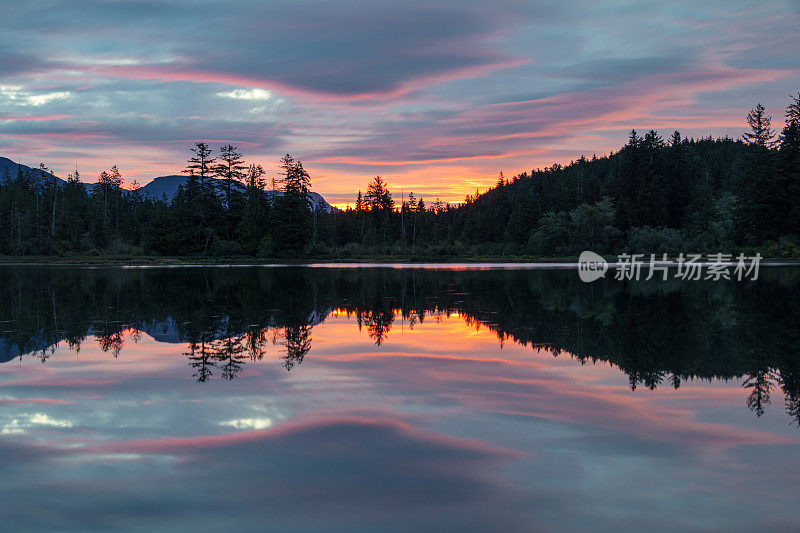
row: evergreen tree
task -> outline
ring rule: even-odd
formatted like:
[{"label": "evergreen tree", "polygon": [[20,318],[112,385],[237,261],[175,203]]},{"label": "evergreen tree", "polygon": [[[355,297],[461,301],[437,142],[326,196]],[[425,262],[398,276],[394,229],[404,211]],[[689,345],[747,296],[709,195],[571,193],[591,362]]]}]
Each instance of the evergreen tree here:
[{"label": "evergreen tree", "polygon": [[784,200],[786,214],[785,221],[785,232],[797,235],[800,231],[800,91],[796,96],[790,96],[790,103],[786,109],[786,121],[780,137],[779,160],[780,175],[782,179],[781,186],[784,194],[780,197]]},{"label": "evergreen tree", "polygon": [[231,198],[234,191],[234,187],[245,179],[248,168],[244,163],[242,155],[235,146],[228,144],[220,148],[220,155],[213,169],[215,176],[223,182],[223,186],[225,197],[225,203],[226,207],[230,207],[231,203]]},{"label": "evergreen tree", "polygon": [[197,187],[196,192],[190,188],[183,207],[191,211],[191,216],[196,233],[197,243],[205,252],[213,242],[217,234],[215,224],[219,222],[222,206],[216,194],[215,189],[211,181],[214,171],[216,160],[212,155],[212,151],[207,143],[200,141],[195,143],[195,147],[190,149],[193,154],[187,161],[187,165],[182,172],[189,174],[189,181],[197,180]]},{"label": "evergreen tree", "polygon": [[95,219],[94,230],[94,241],[101,245],[107,245],[111,242],[112,238],[116,239],[119,235],[120,211],[120,205],[122,198],[122,186],[124,181],[117,166],[113,165],[110,170],[101,172],[93,192],[97,215]]},{"label": "evergreen tree", "polygon": [[756,107],[750,110],[747,117],[747,121],[752,131],[743,134],[743,139],[749,144],[761,147],[770,148],[774,146],[774,140],[775,134],[771,126],[771,122],[772,118],[765,113],[765,109],[762,104],[758,103]]},{"label": "evergreen tree", "polygon": [[204,142],[200,141],[195,143],[195,147],[190,149],[194,155],[187,160],[187,164],[185,168],[182,172],[198,176],[201,189],[205,189],[207,185],[207,180],[212,176],[214,167],[216,160],[212,155],[212,149]]},{"label": "evergreen tree", "polygon": [[266,235],[265,229],[269,226],[268,215],[268,206],[264,191],[266,184],[264,177],[265,173],[261,165],[251,164],[248,169],[245,179],[246,187],[246,201],[243,216],[237,229],[239,240],[245,252],[256,256],[262,244],[262,240]]},{"label": "evergreen tree", "polygon": [[62,203],[61,222],[58,227],[62,229],[62,240],[69,249],[80,250],[82,246],[88,246],[90,237],[87,233],[88,220],[89,200],[85,186],[80,179],[80,175],[77,169],[69,175],[63,188],[62,195]]},{"label": "evergreen tree", "polygon": [[370,210],[375,211],[391,211],[394,207],[394,202],[387,186],[381,176],[376,176],[368,185],[366,194],[364,199]]},{"label": "evergreen tree", "polygon": [[280,164],[281,176],[278,182],[283,190],[276,203],[276,219],[274,240],[278,244],[280,252],[297,252],[302,250],[310,243],[312,234],[312,217],[309,191],[311,183],[309,174],[305,170],[300,161],[296,161],[289,153],[282,157]]},{"label": "evergreen tree", "polygon": [[752,244],[776,237],[775,230],[783,225],[781,214],[775,207],[776,200],[782,193],[777,173],[778,169],[774,152],[771,148],[774,135],[771,128],[771,117],[765,115],[763,106],[759,104],[748,113],[747,121],[752,131],[742,135],[748,145],[739,165],[736,182],[736,190],[738,198],[737,211],[737,229],[741,238]]},{"label": "evergreen tree", "polygon": [[214,165],[216,160],[212,155],[212,149],[204,142],[200,141],[195,143],[195,147],[190,149],[194,155],[187,160],[187,164],[182,172],[194,177],[198,180],[199,186],[196,209],[198,210],[199,218],[203,221],[204,225],[210,215],[209,210],[211,202],[211,197],[214,193],[210,180],[214,172]]},{"label": "evergreen tree", "polygon": [[245,180],[247,167],[244,163],[242,155],[235,146],[229,144],[220,147],[220,155],[213,169],[215,176],[221,181],[224,197],[225,218],[224,231],[226,239],[230,240],[237,220],[240,216],[241,202],[240,196],[237,192],[238,185]]}]

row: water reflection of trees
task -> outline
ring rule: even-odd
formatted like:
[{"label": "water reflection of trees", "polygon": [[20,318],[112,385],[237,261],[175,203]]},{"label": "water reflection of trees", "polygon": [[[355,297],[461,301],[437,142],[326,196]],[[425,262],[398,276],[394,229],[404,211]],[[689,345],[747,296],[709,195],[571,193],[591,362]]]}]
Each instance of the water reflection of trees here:
[{"label": "water reflection of trees", "polygon": [[283,337],[285,340],[286,353],[282,358],[284,367],[288,371],[292,369],[296,365],[302,363],[305,356],[310,351],[311,345],[311,339],[310,335],[311,327],[308,325],[294,325],[285,328]]},{"label": "water reflection of trees", "polygon": [[632,388],[680,387],[686,380],[741,380],[748,395],[747,405],[758,415],[763,413],[777,390],[783,392],[787,414],[800,421],[800,269],[764,270],[758,283],[599,282],[584,285],[571,271],[449,271],[445,270],[262,268],[224,269],[192,268],[171,269],[69,269],[0,267],[0,361],[31,354],[45,362],[60,342],[77,351],[89,337],[115,357],[143,331],[163,342],[187,343],[185,356],[195,378],[202,383],[213,377],[233,380],[247,365],[273,353],[288,371],[301,364],[311,348],[311,330],[334,310],[351,316],[375,344],[388,343],[397,319],[412,328],[428,318],[458,313],[469,326],[490,328],[500,340],[543,348],[558,356],[566,353],[586,364],[604,360],[626,372]]},{"label": "water reflection of trees", "polygon": [[373,340],[376,345],[381,345],[387,338],[392,326],[394,319],[394,310],[388,309],[362,310],[360,308],[356,313],[356,320],[359,330],[366,327],[369,338]]}]

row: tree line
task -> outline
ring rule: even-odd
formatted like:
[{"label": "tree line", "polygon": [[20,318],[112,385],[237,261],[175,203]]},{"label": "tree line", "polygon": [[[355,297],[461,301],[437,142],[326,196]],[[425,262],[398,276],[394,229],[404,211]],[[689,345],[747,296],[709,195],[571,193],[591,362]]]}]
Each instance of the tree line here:
[{"label": "tree line", "polygon": [[301,162],[286,154],[279,162],[277,176],[269,180],[262,166],[246,163],[240,151],[233,145],[220,146],[217,156],[206,142],[196,142],[184,170],[188,178],[171,199],[142,195],[135,182],[126,190],[118,167],[102,172],[90,192],[75,170],[62,185],[43,166],[28,172],[20,166],[15,176],[6,173],[0,185],[0,253],[8,255],[115,254],[178,256],[238,256],[272,258],[391,256],[424,258],[438,256],[573,256],[585,248],[612,254],[625,251],[647,253],[757,249],[771,256],[800,257],[800,93],[790,98],[783,129],[778,135],[761,103],[746,115],[750,131],[740,138],[685,138],[676,130],[667,141],[652,129],[643,135],[634,130],[620,151],[525,172],[508,179],[501,173],[496,185],[485,192],[467,196],[463,203],[427,202],[411,193],[396,202],[386,181],[377,175],[345,210],[327,209],[311,201],[311,177]]}]

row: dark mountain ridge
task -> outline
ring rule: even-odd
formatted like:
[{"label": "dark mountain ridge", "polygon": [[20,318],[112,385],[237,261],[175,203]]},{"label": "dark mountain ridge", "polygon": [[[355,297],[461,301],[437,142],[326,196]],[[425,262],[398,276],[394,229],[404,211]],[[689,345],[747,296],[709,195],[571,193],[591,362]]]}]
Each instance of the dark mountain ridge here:
[{"label": "dark mountain ridge", "polygon": [[17,174],[20,167],[24,173],[32,173],[37,178],[51,179],[55,178],[60,185],[64,185],[65,181],[49,172],[42,173],[38,168],[33,168],[23,164],[14,161],[8,158],[0,156],[0,183],[5,181],[7,179],[13,179]]},{"label": "dark mountain ridge", "polygon": [[[155,178],[150,182],[139,189],[141,194],[155,198],[160,198],[165,197],[170,201],[177,192],[179,186],[185,185],[189,176],[181,175],[169,175]],[[330,213],[334,208],[318,193],[314,192],[310,192],[310,196],[313,206],[320,208]],[[282,191],[266,190],[267,197],[282,196]],[[236,182],[234,186],[243,192],[244,186]],[[220,189],[222,180],[211,178],[212,183],[220,183]]]},{"label": "dark mountain ridge", "polygon": [[[168,175],[157,177],[139,189],[140,194],[157,199],[164,198],[168,201],[172,199],[181,185],[185,185],[188,177],[184,175]],[[63,186],[67,181],[49,172],[42,173],[39,169],[22,164],[5,157],[0,156],[0,184],[7,179],[13,179],[21,168],[23,172],[33,175],[36,179],[56,180],[59,186]],[[311,192],[310,195],[313,206],[330,212],[334,209],[319,193]],[[281,191],[266,190],[269,197],[282,195]],[[96,184],[83,182],[87,189],[90,194]],[[210,178],[215,183],[222,181],[215,178]],[[244,190],[242,185],[236,184],[237,188]]]}]

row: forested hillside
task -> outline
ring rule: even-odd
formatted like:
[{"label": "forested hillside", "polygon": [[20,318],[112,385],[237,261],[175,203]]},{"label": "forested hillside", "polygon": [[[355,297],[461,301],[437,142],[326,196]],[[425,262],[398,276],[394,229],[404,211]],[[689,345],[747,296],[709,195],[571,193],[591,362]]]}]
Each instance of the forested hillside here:
[{"label": "forested hillside", "polygon": [[[746,116],[750,131],[740,139],[685,139],[676,131],[666,140],[653,130],[642,135],[633,130],[625,147],[605,157],[582,157],[566,166],[556,165],[507,179],[501,174],[495,187],[454,206],[409,195],[397,201],[380,175],[354,198],[354,208],[332,211],[319,208],[311,198],[311,177],[300,162],[287,155],[280,161],[278,176],[270,180],[260,165],[247,165],[235,146],[222,146],[217,157],[206,143],[196,143],[184,173],[189,177],[171,199],[146,196],[139,191],[124,191],[117,167],[102,173],[90,194],[75,173],[64,184],[43,170],[5,170],[5,179],[0,180],[0,253],[9,255],[114,254],[182,256],[246,256],[263,258],[356,257],[396,255],[406,257],[505,255],[549,257],[575,255],[585,248],[605,253],[720,252],[755,248],[770,256],[800,257],[800,92],[786,109],[785,124],[778,135],[760,103]],[[271,194],[274,187],[283,194]]]}]

